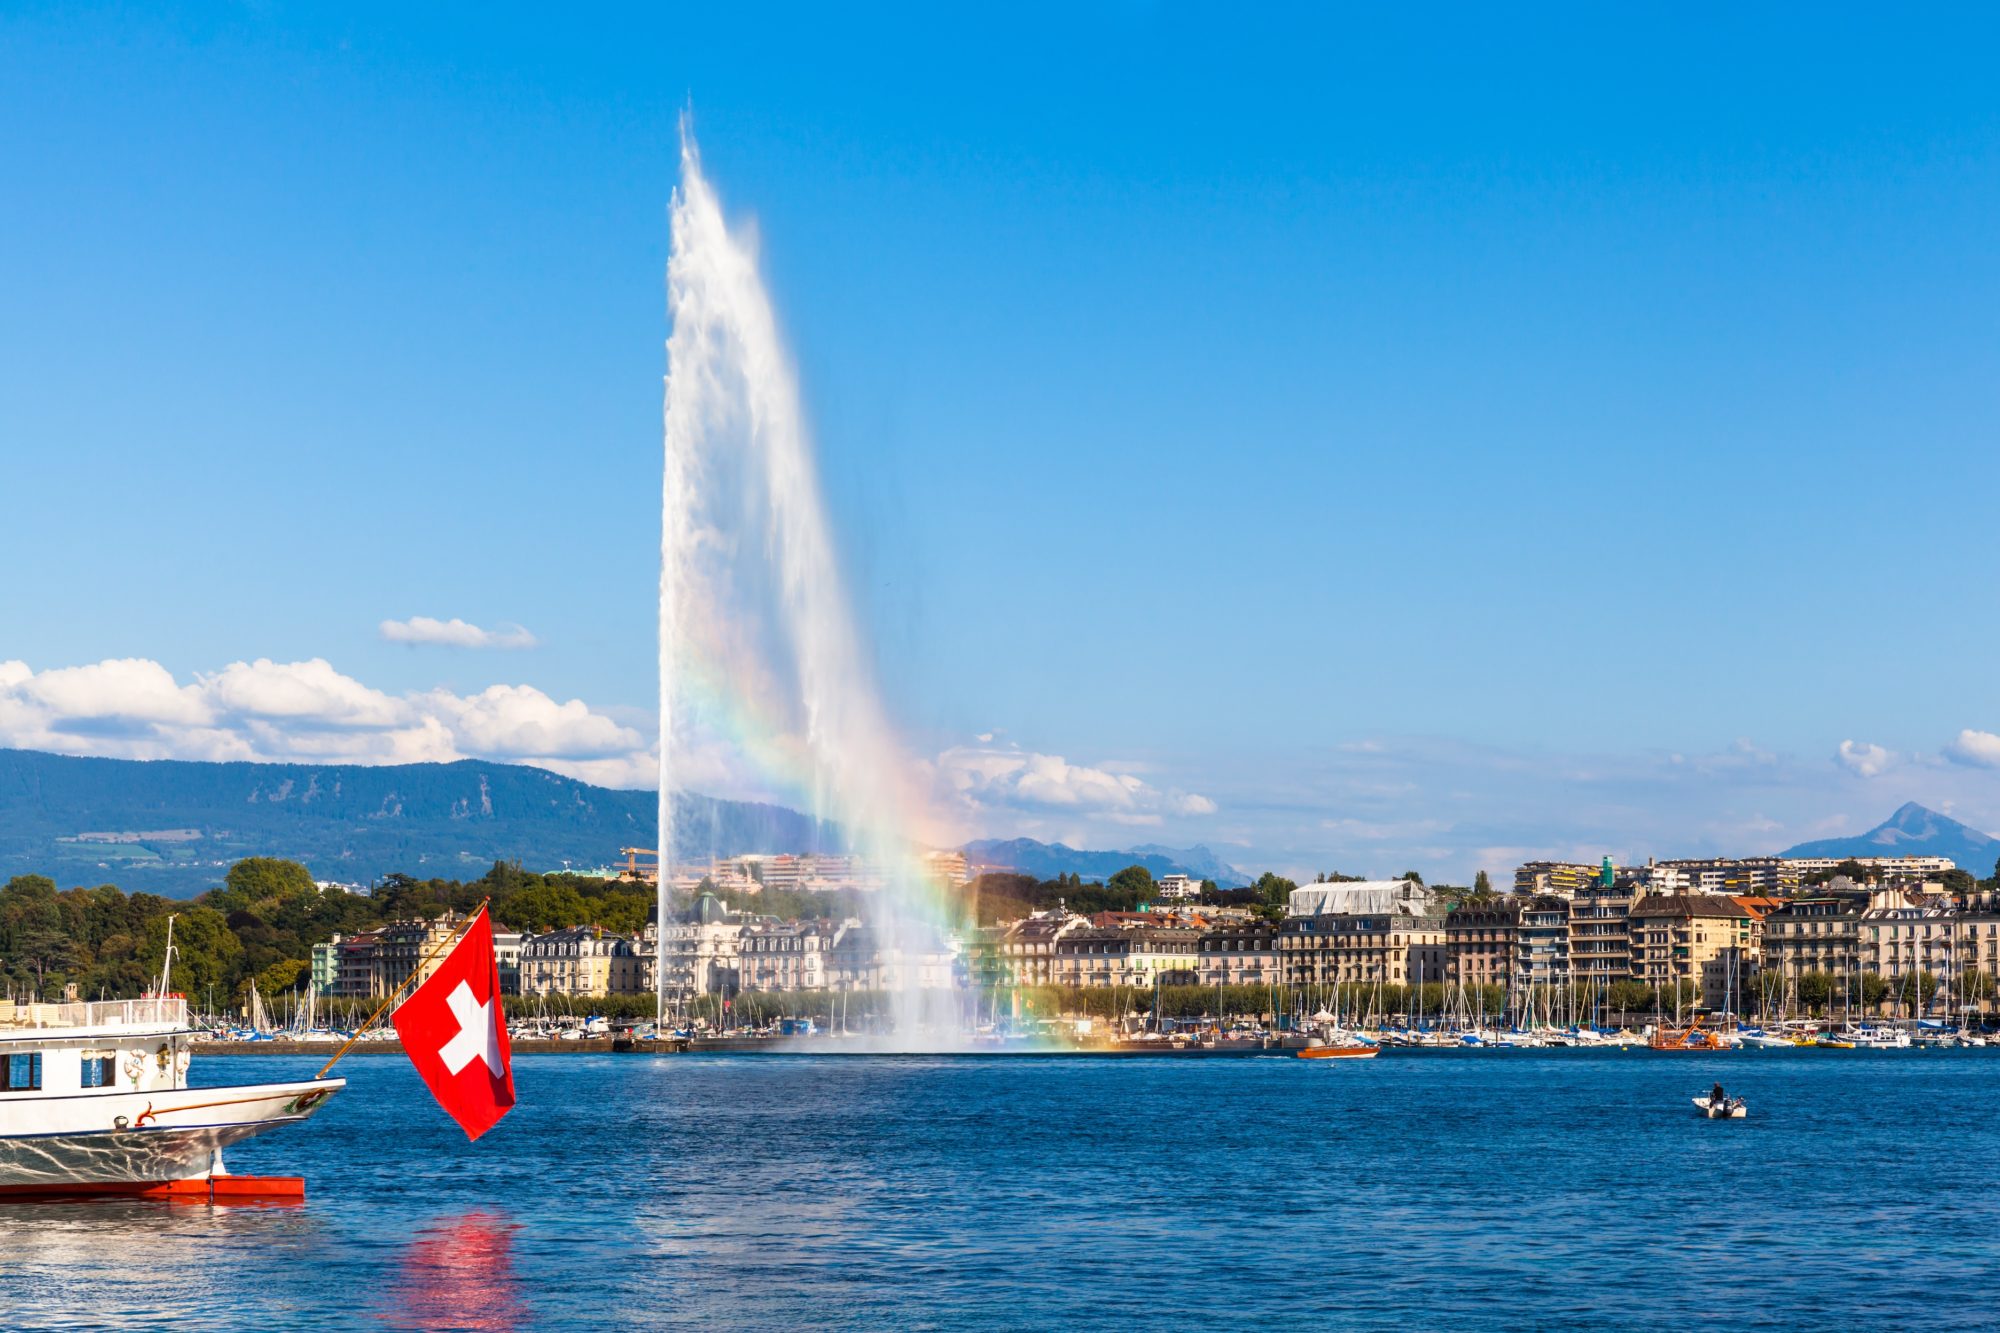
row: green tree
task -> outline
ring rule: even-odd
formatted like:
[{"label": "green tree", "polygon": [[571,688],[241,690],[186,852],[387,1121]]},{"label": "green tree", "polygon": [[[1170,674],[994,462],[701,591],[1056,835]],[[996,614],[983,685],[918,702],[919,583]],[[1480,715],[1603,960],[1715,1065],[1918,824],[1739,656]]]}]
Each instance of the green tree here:
[{"label": "green tree", "polygon": [[1423,877],[1417,870],[1407,870],[1402,874],[1401,879],[1408,882],[1421,886],[1425,883]]},{"label": "green tree", "polygon": [[1294,882],[1270,872],[1264,872],[1251,887],[1257,901],[1268,906],[1283,908],[1289,905],[1289,896],[1298,887]]},{"label": "green tree", "polygon": [[303,960],[287,959],[275,963],[256,974],[255,981],[260,991],[267,999],[302,988],[304,982],[309,980],[309,963]]},{"label": "green tree", "polygon": [[1896,984],[1897,1001],[1908,1011],[1922,1011],[1933,1003],[1938,993],[1938,978],[1928,970],[1903,975]]},{"label": "green tree", "polygon": [[1834,978],[1824,971],[1808,971],[1798,975],[1796,979],[1796,994],[1798,1001],[1810,1011],[1821,1011],[1831,1000],[1835,992]]},{"label": "green tree", "polygon": [[1608,1002],[1614,1011],[1624,1014],[1635,1014],[1649,1011],[1654,1008],[1654,990],[1650,987],[1638,981],[1621,981],[1612,983],[1607,992]]},{"label": "green tree", "polygon": [[[239,962],[244,949],[221,911],[206,905],[188,905],[174,913],[173,938],[175,957],[170,979],[171,988],[189,996],[205,996],[211,988],[219,995],[234,994],[240,975]],[[167,916],[163,914],[148,921],[138,960],[144,976],[157,977],[166,946]]]},{"label": "green tree", "polygon": [[1890,989],[1889,983],[1883,978],[1873,973],[1865,973],[1860,977],[1859,996],[1864,1006],[1871,1007],[1879,1006],[1889,993]]},{"label": "green tree", "polygon": [[13,877],[0,891],[0,960],[4,960],[7,978],[18,985],[31,986],[37,998],[48,998],[51,991],[58,989],[76,960],[76,946],[65,926],[53,880],[37,874]]},{"label": "green tree", "polygon": [[1134,907],[1140,902],[1148,899],[1154,892],[1154,881],[1149,871],[1143,865],[1131,865],[1117,872],[1110,877],[1105,886]]},{"label": "green tree", "polygon": [[299,862],[269,857],[251,857],[238,862],[226,873],[223,891],[228,900],[226,908],[252,908],[259,903],[279,901],[292,896],[313,892],[316,887],[309,870]]},{"label": "green tree", "polygon": [[581,896],[569,885],[542,883],[510,894],[504,903],[496,906],[495,917],[511,928],[539,933],[588,923],[589,911]]},{"label": "green tree", "polygon": [[1483,869],[1476,872],[1472,888],[1474,895],[1482,900],[1493,896],[1492,886],[1488,873]]}]

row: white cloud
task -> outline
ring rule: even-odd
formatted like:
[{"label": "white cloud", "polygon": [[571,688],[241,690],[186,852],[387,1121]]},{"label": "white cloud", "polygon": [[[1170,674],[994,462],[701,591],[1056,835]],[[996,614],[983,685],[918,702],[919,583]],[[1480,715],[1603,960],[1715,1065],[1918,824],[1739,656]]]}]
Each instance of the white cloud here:
[{"label": "white cloud", "polygon": [[465,648],[521,649],[537,646],[538,639],[522,626],[509,624],[490,630],[458,618],[442,621],[431,617],[415,616],[403,621],[383,620],[379,627],[381,637],[387,641],[410,644],[426,644]]},{"label": "white cloud", "polygon": [[160,664],[142,659],[125,659],[37,673],[21,662],[0,662],[0,745],[106,757],[338,762],[360,764],[438,762],[482,758],[531,763],[607,785],[648,786],[656,771],[655,751],[644,736],[578,700],[559,702],[532,686],[500,684],[465,697],[443,689],[397,697],[368,686],[321,660],[236,662],[182,685]]},{"label": "white cloud", "polygon": [[1953,742],[1944,747],[1946,756],[1957,763],[1979,767],[2000,768],[2000,734],[1964,728]]},{"label": "white cloud", "polygon": [[342,674],[322,659],[282,664],[259,658],[255,663],[236,662],[201,682],[217,707],[243,717],[345,728],[390,729],[406,717],[402,702]]},{"label": "white cloud", "polygon": [[1864,778],[1871,778],[1879,775],[1894,764],[1895,756],[1885,748],[1871,743],[1860,743],[1850,740],[1843,740],[1837,748],[1836,761],[1853,773]]},{"label": "white cloud", "polygon": [[1074,764],[1059,756],[1023,750],[1013,745],[981,745],[952,747],[939,755],[935,766],[942,785],[959,806],[968,813],[999,810],[1036,815],[1059,815],[1100,820],[1113,824],[1147,826],[1160,824],[1166,815],[1185,817],[1212,815],[1218,807],[1205,795],[1155,787],[1131,772],[1114,771],[1111,767]]},{"label": "white cloud", "polygon": [[495,685],[476,695],[462,698],[441,690],[421,697],[424,702],[449,721],[456,739],[467,748],[495,758],[546,758],[603,759],[631,752],[642,745],[638,733],[592,711],[580,699],[561,704],[530,685]]}]

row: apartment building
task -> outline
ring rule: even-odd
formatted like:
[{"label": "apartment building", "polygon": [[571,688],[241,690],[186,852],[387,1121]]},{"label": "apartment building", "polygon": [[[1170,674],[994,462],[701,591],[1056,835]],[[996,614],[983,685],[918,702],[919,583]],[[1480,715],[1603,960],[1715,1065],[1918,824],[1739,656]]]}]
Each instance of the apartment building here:
[{"label": "apartment building", "polygon": [[1278,942],[1280,935],[1279,929],[1265,922],[1214,926],[1200,933],[1197,954],[1198,979],[1202,985],[1272,985],[1281,979]]},{"label": "apartment building", "polygon": [[1201,932],[1191,927],[1142,925],[1123,928],[1094,926],[1066,934],[1054,943],[1052,978],[1057,985],[1081,987],[1177,985],[1198,983]]},{"label": "apartment building", "polygon": [[1444,919],[1448,980],[1463,986],[1499,986],[1505,988],[1511,986],[1524,899],[1509,895],[1483,904],[1464,904],[1449,912]]},{"label": "apartment building", "polygon": [[520,949],[520,993],[526,995],[562,995],[602,997],[613,993],[614,959],[630,958],[635,944],[630,937],[606,932],[602,927],[585,925],[567,928],[525,938]]}]

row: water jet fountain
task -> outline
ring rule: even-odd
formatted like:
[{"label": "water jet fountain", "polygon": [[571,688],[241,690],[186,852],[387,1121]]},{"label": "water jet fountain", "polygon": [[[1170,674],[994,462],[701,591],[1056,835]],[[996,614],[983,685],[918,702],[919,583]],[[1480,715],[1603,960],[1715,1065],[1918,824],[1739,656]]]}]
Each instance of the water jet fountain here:
[{"label": "water jet fountain", "polygon": [[[921,863],[918,837],[931,830],[915,768],[886,715],[847,599],[798,386],[752,243],[728,225],[715,190],[704,175],[691,127],[682,123],[682,181],[673,199],[667,288],[672,330],[667,345],[660,599],[659,920],[665,927],[675,845],[673,795],[696,763],[749,771],[767,790],[802,802],[816,818],[838,822],[854,850],[885,874],[872,918],[894,1007],[893,1049],[938,1049],[962,1040],[956,993],[920,984],[913,967],[954,915]],[[666,969],[660,967],[660,1014],[664,1022]]]}]

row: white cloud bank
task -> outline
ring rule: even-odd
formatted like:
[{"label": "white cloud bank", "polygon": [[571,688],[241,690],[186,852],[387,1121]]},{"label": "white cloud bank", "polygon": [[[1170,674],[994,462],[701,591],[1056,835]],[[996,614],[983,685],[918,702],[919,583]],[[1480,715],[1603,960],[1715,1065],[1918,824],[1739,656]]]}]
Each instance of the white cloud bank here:
[{"label": "white cloud bank", "polygon": [[1965,728],[1945,749],[1946,757],[1957,763],[1986,768],[2000,768],[2000,734]]},{"label": "white cloud bank", "polygon": [[1012,745],[981,744],[948,748],[935,761],[940,784],[964,809],[997,810],[1141,826],[1160,825],[1167,816],[1189,817],[1215,814],[1217,807],[1211,799],[1199,794],[1153,787],[1132,773],[1072,763],[1059,756],[1031,752]]},{"label": "white cloud bank", "polygon": [[380,622],[379,633],[384,640],[397,643],[434,645],[478,649],[522,649],[536,647],[539,640],[524,627],[508,624],[489,630],[459,618],[443,621],[430,617],[416,616],[400,621],[391,619]]},{"label": "white cloud bank", "polygon": [[0,662],[0,745],[106,757],[366,763],[447,762],[475,757],[529,763],[609,786],[648,786],[657,770],[646,737],[577,701],[559,702],[532,686],[499,684],[468,696],[441,689],[401,696],[390,695],[339,672],[324,660],[236,662],[184,685],[160,664],[146,659],[116,659],[89,665],[36,672],[20,661]]}]

